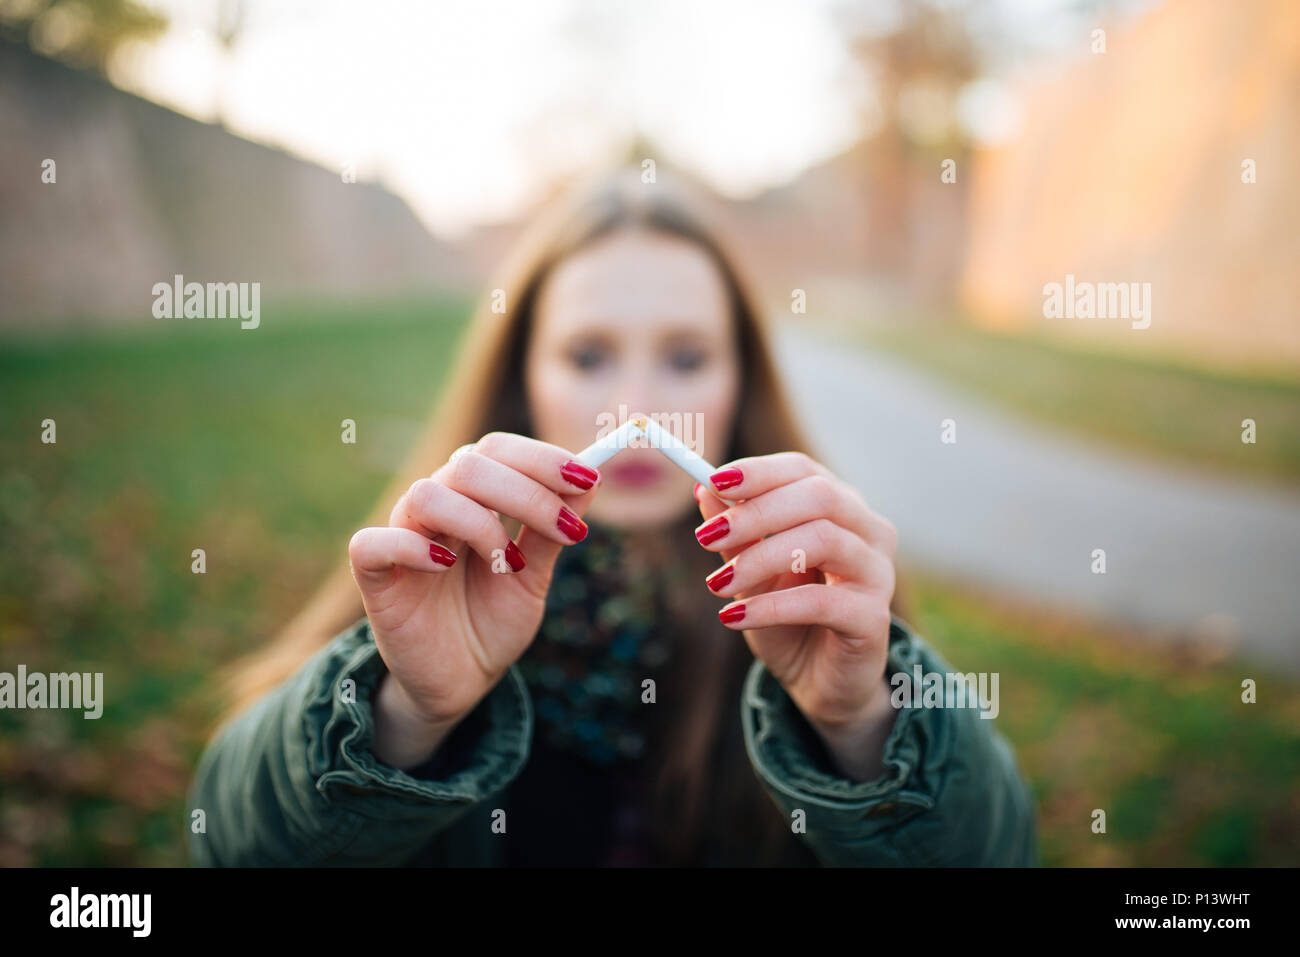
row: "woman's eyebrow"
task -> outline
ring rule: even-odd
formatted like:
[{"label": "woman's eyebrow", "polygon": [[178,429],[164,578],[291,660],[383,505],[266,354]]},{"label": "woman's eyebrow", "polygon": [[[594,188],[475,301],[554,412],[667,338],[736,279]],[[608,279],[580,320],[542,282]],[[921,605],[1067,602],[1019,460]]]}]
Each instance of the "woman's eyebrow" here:
[{"label": "woman's eyebrow", "polygon": [[564,329],[558,339],[565,344],[587,341],[598,340],[608,341],[617,338],[617,330],[608,325],[603,325],[595,322],[579,324],[575,327]]},{"label": "woman's eyebrow", "polygon": [[[670,325],[661,327],[658,319],[645,323],[654,327],[651,341],[656,344],[676,344],[682,342],[707,344],[720,339],[701,319],[677,319]],[[618,342],[627,337],[628,327],[626,323],[592,318],[563,331],[562,342],[566,344],[588,341]]]},{"label": "woman's eyebrow", "polygon": [[721,337],[700,321],[695,323],[675,326],[662,330],[657,337],[659,341],[671,344],[683,342],[706,345],[721,341]]}]

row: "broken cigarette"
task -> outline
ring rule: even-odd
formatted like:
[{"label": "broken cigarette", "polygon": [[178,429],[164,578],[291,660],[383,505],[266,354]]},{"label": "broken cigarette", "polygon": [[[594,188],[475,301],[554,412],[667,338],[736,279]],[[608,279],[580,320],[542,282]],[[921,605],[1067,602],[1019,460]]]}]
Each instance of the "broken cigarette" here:
[{"label": "broken cigarette", "polygon": [[716,469],[669,432],[647,417],[637,417],[626,422],[619,428],[599,439],[576,456],[579,461],[592,467],[599,466],[638,439],[645,439],[649,446],[657,450],[707,488],[712,489],[710,478]]}]

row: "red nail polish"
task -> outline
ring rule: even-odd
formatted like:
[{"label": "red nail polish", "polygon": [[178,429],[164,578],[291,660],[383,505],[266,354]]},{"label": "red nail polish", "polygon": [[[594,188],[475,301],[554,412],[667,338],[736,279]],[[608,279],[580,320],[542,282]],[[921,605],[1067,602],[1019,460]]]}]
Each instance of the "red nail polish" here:
[{"label": "red nail polish", "polygon": [[557,528],[575,543],[583,540],[588,532],[588,528],[577,515],[567,508],[562,506],[557,519]]},{"label": "red nail polish", "polygon": [[701,545],[708,545],[719,540],[729,534],[729,524],[725,515],[719,515],[699,527],[695,532],[697,539]]},{"label": "red nail polish", "polygon": [[561,467],[561,474],[567,482],[583,490],[590,490],[600,478],[599,473],[595,470],[575,460],[570,460]]},{"label": "red nail polish", "polygon": [[719,618],[722,623],[727,624],[733,624],[743,620],[745,613],[745,604],[741,604],[726,608],[719,612]]},{"label": "red nail polish", "polygon": [[710,589],[716,592],[729,585],[732,581],[734,577],[734,565],[728,564],[719,569],[706,578],[706,583]]},{"label": "red nail polish", "polygon": [[701,483],[697,482],[694,485],[693,493],[694,497],[698,500],[699,494],[703,487]]},{"label": "red nail polish", "polygon": [[430,543],[429,550],[430,559],[437,564],[447,567],[453,566],[458,557],[452,551],[437,543]]},{"label": "red nail polish", "polygon": [[710,476],[710,480],[716,489],[723,490],[733,487],[742,483],[744,479],[741,470],[734,468],[725,468],[716,472]]},{"label": "red nail polish", "polygon": [[514,542],[509,542],[505,549],[505,557],[508,563],[514,572],[519,572],[525,567],[526,562],[523,554]]}]

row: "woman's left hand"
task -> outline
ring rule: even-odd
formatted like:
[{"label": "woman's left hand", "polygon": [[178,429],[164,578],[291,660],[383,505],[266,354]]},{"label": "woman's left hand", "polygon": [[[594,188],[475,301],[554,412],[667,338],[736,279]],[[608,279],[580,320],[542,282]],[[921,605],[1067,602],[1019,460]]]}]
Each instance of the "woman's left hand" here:
[{"label": "woman's left hand", "polygon": [[[884,675],[891,620],[890,606],[895,586],[894,558],[898,534],[890,522],[870,509],[853,488],[803,453],[781,453],[735,460],[712,475],[714,489],[697,485],[695,496],[706,521],[695,531],[702,547],[720,554],[727,562],[706,581],[716,595],[734,599],[718,615],[725,625],[741,631],[754,654],[762,660],[829,747],[844,774],[862,781],[879,775],[880,755],[894,716]],[[721,491],[738,503],[731,506],[716,496]]]}]

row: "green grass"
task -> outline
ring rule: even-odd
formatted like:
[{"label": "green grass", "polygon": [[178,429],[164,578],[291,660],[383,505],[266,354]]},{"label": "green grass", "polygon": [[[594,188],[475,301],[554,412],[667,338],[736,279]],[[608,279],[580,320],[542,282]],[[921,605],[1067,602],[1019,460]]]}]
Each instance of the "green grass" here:
[{"label": "green grass", "polygon": [[[107,706],[99,722],[65,711],[0,712],[0,864],[183,865],[186,791],[211,714],[202,703],[215,669],[268,638],[344,555],[345,543],[372,505],[414,424],[428,415],[468,309],[464,304],[403,302],[289,310],[266,307],[260,330],[200,321],[145,324],[104,334],[11,337],[0,345],[4,413],[0,423],[0,669],[104,671]],[[1144,650],[1136,638],[1006,605],[948,583],[910,577],[915,624],[954,664],[1001,673],[1001,728],[1011,739],[1038,796],[1043,859],[1051,864],[1299,864],[1300,697],[1295,686],[1261,679],[1259,705],[1239,704],[1240,664],[1184,661]],[[1108,810],[1108,835],[1091,835],[1089,813],[1094,806]],[[358,422],[358,445],[340,442],[340,421]],[[191,549],[206,549],[207,574],[191,574]],[[57,421],[57,444],[40,443],[41,420]]]},{"label": "green grass", "polygon": [[[1282,681],[1244,662],[1199,660],[1191,651],[1159,648],[1121,630],[1104,630],[1079,619],[990,597],[976,589],[911,571],[905,577],[909,621],[958,670],[997,671],[1000,676],[1000,713],[995,725],[1011,740],[1038,800],[1040,856],[1046,865],[1116,866],[1297,865],[1300,851],[1300,683]],[[1257,704],[1242,703],[1241,681],[1255,677],[1261,690]],[[1106,811],[1106,834],[1092,833],[1092,810]]]},{"label": "green grass", "polygon": [[[13,336],[0,349],[4,402],[0,439],[0,658],[4,669],[103,671],[107,708],[98,722],[67,712],[0,711],[0,816],[23,826],[0,830],[0,863],[180,863],[183,789],[202,745],[195,702],[212,671],[279,628],[323,574],[345,558],[345,543],[364,517],[435,399],[468,310],[466,304],[400,302],[340,307],[265,308],[259,329],[208,321],[138,324],[107,332]],[[191,573],[191,550],[206,551],[206,575]],[[341,442],[341,421],[357,421],[356,445]],[[56,422],[56,444],[40,442],[44,419]]]},{"label": "green grass", "polygon": [[[934,317],[926,316],[839,328],[836,332],[874,349],[882,349],[1034,421],[1116,445],[1144,455],[1228,474],[1255,476],[1292,486],[1300,484],[1300,372],[1276,369],[1230,372],[1195,367],[1186,363],[1093,350],[1030,333],[999,333],[956,322],[937,322]],[[1250,418],[1256,421],[1256,443],[1242,443],[1242,420]]]}]

